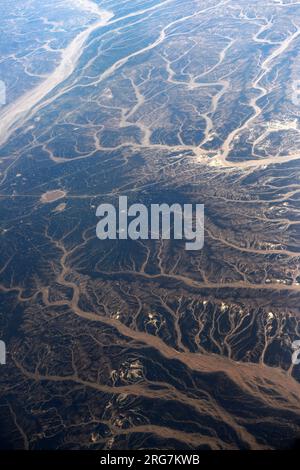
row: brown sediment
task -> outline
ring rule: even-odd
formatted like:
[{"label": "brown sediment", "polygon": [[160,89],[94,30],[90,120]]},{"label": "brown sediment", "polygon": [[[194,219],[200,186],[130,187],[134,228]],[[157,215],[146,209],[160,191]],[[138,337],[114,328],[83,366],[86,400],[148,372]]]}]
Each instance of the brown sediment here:
[{"label": "brown sediment", "polygon": [[[66,196],[66,192],[62,190],[50,190],[43,194],[42,195],[40,199],[42,203],[50,203],[65,197]],[[60,209],[58,210],[62,210],[64,209]],[[62,206],[62,204],[59,205]]]},{"label": "brown sediment", "polygon": [[66,207],[66,203],[61,203],[53,209],[53,212],[60,212],[64,211]]}]

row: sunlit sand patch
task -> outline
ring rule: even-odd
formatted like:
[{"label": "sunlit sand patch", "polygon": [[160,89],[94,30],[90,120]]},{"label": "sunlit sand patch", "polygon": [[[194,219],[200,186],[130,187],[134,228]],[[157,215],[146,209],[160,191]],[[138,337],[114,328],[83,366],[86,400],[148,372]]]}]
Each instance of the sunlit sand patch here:
[{"label": "sunlit sand patch", "polygon": [[268,312],[268,318],[269,322],[271,320],[273,320],[274,316],[273,312]]},{"label": "sunlit sand patch", "polygon": [[218,154],[215,156],[207,159],[207,162],[209,166],[218,167],[222,167],[226,166],[223,161],[221,157],[222,156]]},{"label": "sunlit sand patch", "polygon": [[42,195],[40,199],[42,203],[50,203],[65,197],[66,196],[66,192],[61,190],[50,190],[52,191],[48,191]]},{"label": "sunlit sand patch", "polygon": [[112,99],[113,97],[113,96],[112,92],[110,88],[106,88],[103,93],[104,94],[102,94],[104,98]]}]

